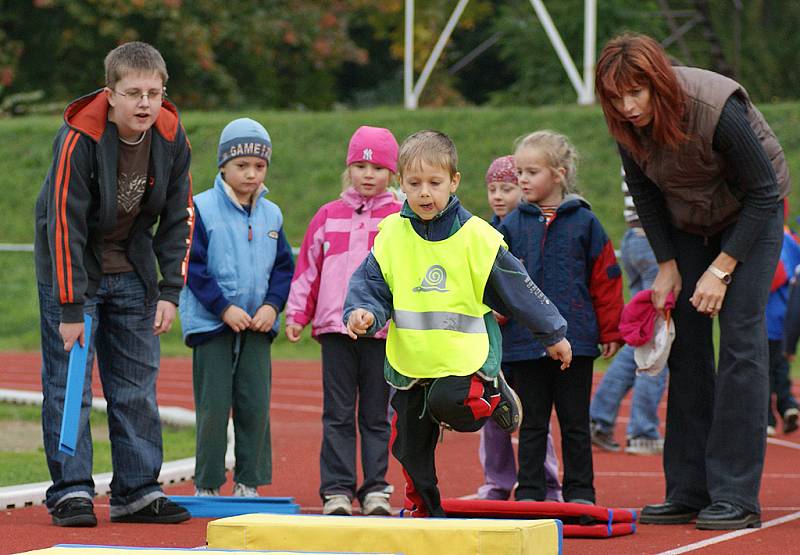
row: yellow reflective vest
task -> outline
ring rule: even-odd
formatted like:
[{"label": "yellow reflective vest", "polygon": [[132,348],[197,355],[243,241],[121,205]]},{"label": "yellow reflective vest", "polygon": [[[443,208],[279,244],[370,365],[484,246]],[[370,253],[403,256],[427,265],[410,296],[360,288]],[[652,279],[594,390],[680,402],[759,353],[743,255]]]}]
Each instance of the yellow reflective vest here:
[{"label": "yellow reflective vest", "polygon": [[386,350],[387,360],[396,371],[411,378],[434,378],[453,375],[470,375],[482,367],[489,353],[489,342],[484,317],[491,309],[483,303],[484,290],[500,246],[505,246],[501,234],[480,218],[472,216],[456,233],[441,241],[427,241],[413,230],[410,220],[394,213],[379,224],[379,232],[375,240],[373,253],[380,266],[384,279],[393,294],[393,310],[388,332]]}]

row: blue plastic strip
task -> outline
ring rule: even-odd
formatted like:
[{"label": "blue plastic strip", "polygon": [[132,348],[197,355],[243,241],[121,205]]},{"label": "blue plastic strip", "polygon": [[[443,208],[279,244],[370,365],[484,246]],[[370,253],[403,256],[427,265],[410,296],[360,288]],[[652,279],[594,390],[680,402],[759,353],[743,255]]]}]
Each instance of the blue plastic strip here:
[{"label": "blue plastic strip", "polygon": [[300,506],[294,503],[294,497],[280,497],[276,498],[264,497],[252,498],[220,496],[169,496],[170,500],[186,508],[193,517],[206,518],[218,518],[257,513],[282,514],[300,514]]},{"label": "blue plastic strip", "polygon": [[631,510],[632,518],[632,522],[635,523],[636,523],[638,518],[637,511],[635,510]]},{"label": "blue plastic strip", "polygon": [[608,533],[608,537],[611,537],[613,533],[613,529],[612,525],[613,521],[613,511],[612,509],[608,509],[608,513],[609,515],[607,527]]},{"label": "blue plastic strip", "polygon": [[92,322],[92,317],[84,313],[84,347],[77,340],[70,351],[65,396],[59,445],[59,450],[70,456],[74,456],[77,443],[81,408],[89,347],[91,338]]},{"label": "blue plastic strip", "polygon": [[558,519],[554,519],[557,527],[558,537],[558,555],[562,555],[563,551],[563,522]]}]

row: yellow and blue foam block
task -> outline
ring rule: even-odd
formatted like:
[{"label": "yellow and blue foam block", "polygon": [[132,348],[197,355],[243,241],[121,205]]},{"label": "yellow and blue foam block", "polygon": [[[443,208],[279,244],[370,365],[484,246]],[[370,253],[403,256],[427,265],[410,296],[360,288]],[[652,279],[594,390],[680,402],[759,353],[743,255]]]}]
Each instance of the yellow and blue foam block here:
[{"label": "yellow and blue foam block", "polygon": [[[182,555],[195,555],[199,553],[203,555],[251,555],[255,553],[262,553],[272,555],[334,555],[330,553],[316,552],[278,551],[255,551],[209,550],[199,550],[195,548],[178,549],[174,548],[150,548],[109,546],[71,545],[59,545],[48,548],[32,551],[26,551],[23,555]],[[362,555],[360,554],[337,551],[335,555]],[[397,554],[389,554],[372,553],[368,555],[399,555]]]},{"label": "yellow and blue foam block", "polygon": [[207,529],[208,549],[313,551],[318,552],[339,552],[344,551],[365,553],[386,552],[408,555],[429,555],[433,553],[446,553],[450,555],[560,555],[562,551],[563,532],[561,522],[554,519],[530,520],[499,519],[417,518],[255,514],[225,518],[209,522]]}]

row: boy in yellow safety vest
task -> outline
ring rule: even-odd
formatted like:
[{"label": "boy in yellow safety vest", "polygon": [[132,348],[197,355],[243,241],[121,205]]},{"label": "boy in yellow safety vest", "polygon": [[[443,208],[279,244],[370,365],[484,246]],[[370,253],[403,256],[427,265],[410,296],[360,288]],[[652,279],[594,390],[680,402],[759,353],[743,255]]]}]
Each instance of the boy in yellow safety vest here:
[{"label": "boy in yellow safety vest", "polygon": [[402,191],[408,196],[401,212],[383,219],[373,249],[351,278],[343,318],[351,337],[370,336],[389,323],[384,371],[386,379],[396,390],[391,402],[395,412],[392,424],[392,453],[402,464],[406,478],[405,509],[410,516],[446,516],[441,506],[435,467],[435,448],[442,425],[464,433],[479,430],[490,416],[509,434],[518,428],[522,418],[521,403],[500,373],[501,334],[491,310],[510,316],[531,329],[552,358],[562,361],[562,370],[570,366],[571,348],[565,337],[567,325],[557,309],[530,279],[520,261],[509,253],[501,235],[485,221],[469,213],[454,195],[460,182],[455,145],[447,135],[434,131],[420,131],[407,138],[400,147],[398,163]]}]

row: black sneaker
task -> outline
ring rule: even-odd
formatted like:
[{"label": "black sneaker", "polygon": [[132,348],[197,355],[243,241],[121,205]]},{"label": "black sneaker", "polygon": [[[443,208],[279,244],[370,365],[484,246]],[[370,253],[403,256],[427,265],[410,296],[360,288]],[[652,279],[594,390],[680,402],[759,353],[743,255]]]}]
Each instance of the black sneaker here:
[{"label": "black sneaker", "polygon": [[783,415],[783,433],[786,434],[791,433],[797,430],[800,425],[798,421],[800,418],[800,412],[798,409],[793,407],[786,410]]},{"label": "black sneaker", "polygon": [[501,371],[498,375],[497,380],[497,385],[500,396],[500,401],[494,410],[491,416],[499,427],[504,431],[510,434],[516,431],[519,427],[522,421],[523,413],[521,402],[515,391],[510,387]]},{"label": "black sneaker", "polygon": [[133,513],[111,517],[111,521],[117,523],[151,523],[170,524],[179,523],[190,519],[191,515],[185,508],[173,502],[166,497],[158,497],[148,505]]},{"label": "black sneaker", "polygon": [[57,505],[51,514],[53,524],[58,526],[69,527],[93,527],[97,525],[97,520],[93,508],[93,501],[84,497],[73,497],[65,500]]},{"label": "black sneaker", "polygon": [[619,452],[621,448],[620,444],[615,441],[613,437],[613,434],[602,430],[595,421],[590,422],[591,443],[607,451],[614,452]]}]

